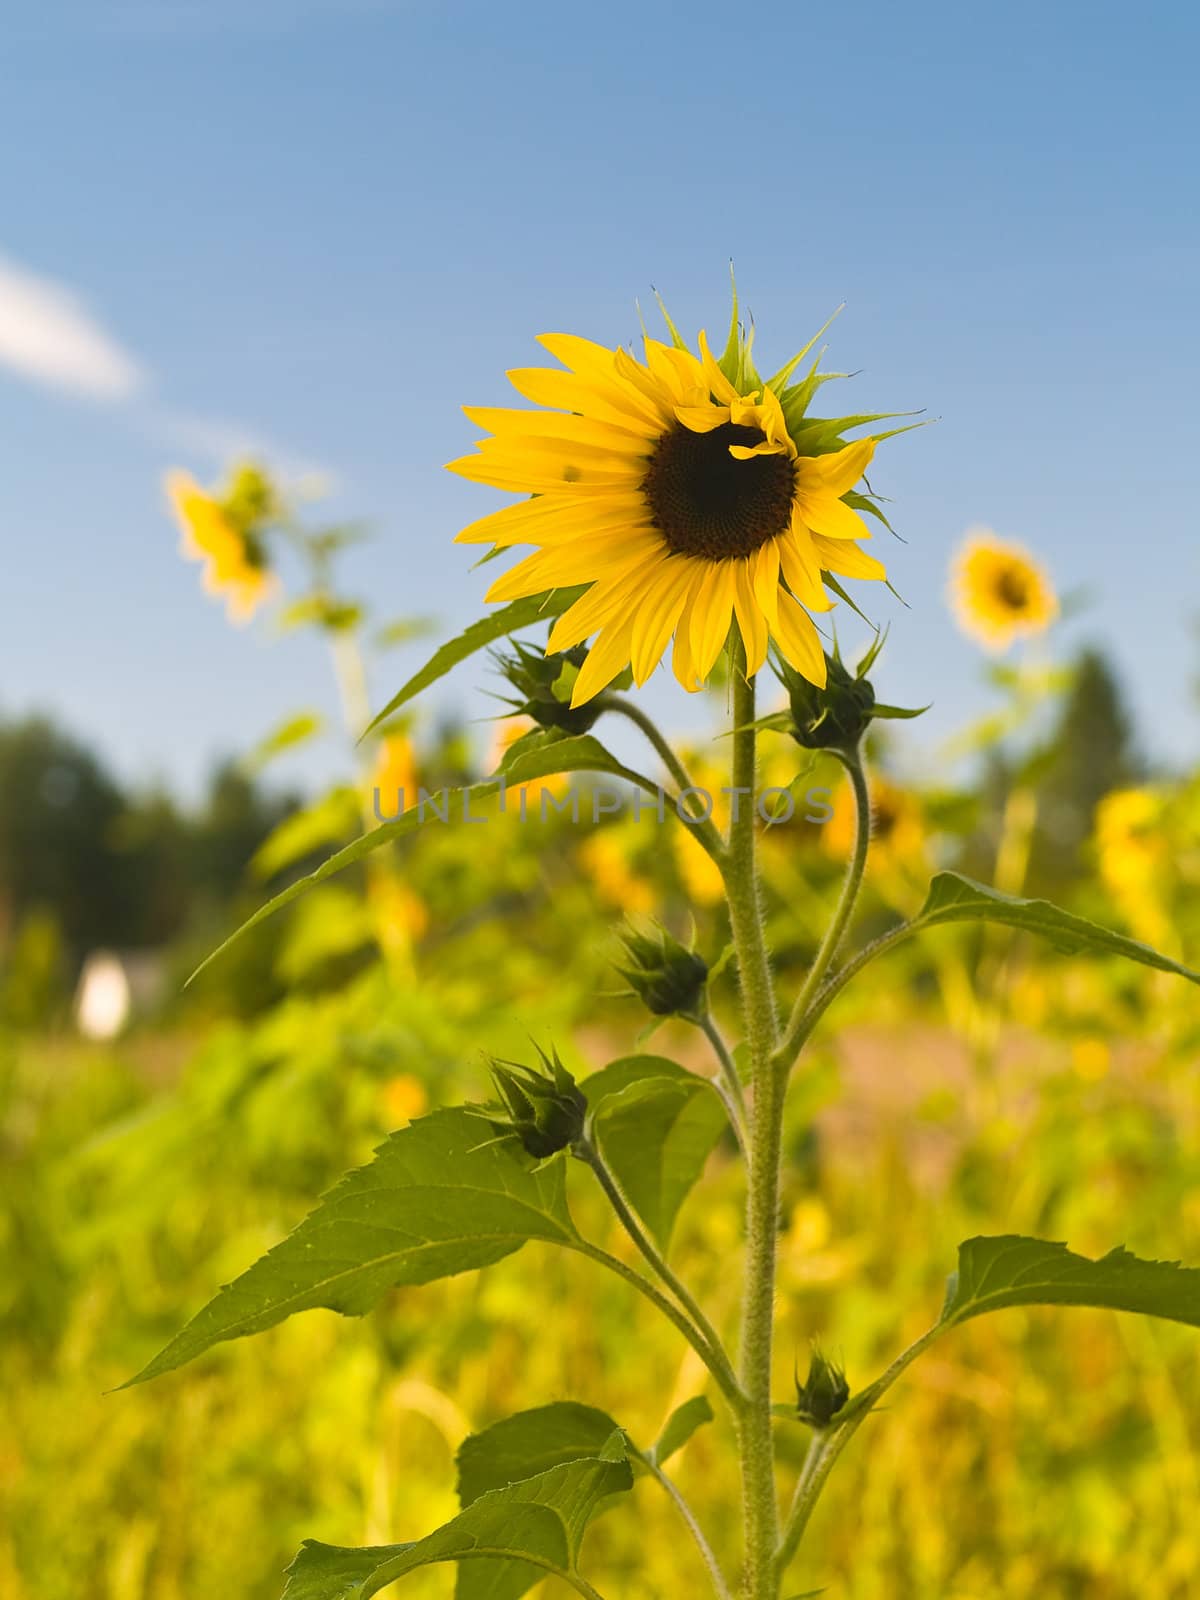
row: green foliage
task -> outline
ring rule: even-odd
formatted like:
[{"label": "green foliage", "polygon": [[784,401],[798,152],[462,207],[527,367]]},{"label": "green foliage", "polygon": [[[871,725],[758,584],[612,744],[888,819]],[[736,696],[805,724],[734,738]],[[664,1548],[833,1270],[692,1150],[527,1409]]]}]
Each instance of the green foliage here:
[{"label": "green foliage", "polygon": [[698,1429],[714,1420],[711,1405],[705,1396],[701,1395],[685,1401],[672,1412],[648,1455],[655,1466],[661,1466],[688,1443]]},{"label": "green foliage", "polygon": [[668,1244],[679,1210],[701,1173],[726,1124],[726,1113],[710,1083],[665,1058],[646,1054],[618,1060],[583,1081],[602,1155],[637,1213],[663,1248]]},{"label": "green foliage", "polygon": [[459,1501],[464,1508],[488,1493],[570,1462],[600,1455],[619,1426],[608,1414],[596,1408],[573,1402],[557,1402],[513,1414],[464,1440],[457,1455]]},{"label": "green foliage", "polygon": [[533,1238],[568,1243],[578,1237],[566,1206],[562,1161],[538,1164],[525,1157],[514,1140],[488,1138],[477,1116],[461,1108],[437,1111],[392,1135],[369,1166],[350,1172],[296,1230],[216,1297],[131,1382],[142,1382],[185,1364],[218,1342],[259,1332],[302,1310],[323,1306],[351,1316],[364,1313],[389,1289],[402,1284],[420,1284],[496,1262]]},{"label": "green foliage", "polygon": [[1184,1268],[1177,1263],[1143,1260],[1118,1247],[1097,1261],[1073,1253],[1063,1244],[1016,1236],[976,1237],[960,1246],[958,1271],[951,1277],[941,1323],[947,1327],[989,1311],[1024,1305],[1073,1305],[1133,1312],[1200,1326],[1200,1269]]},{"label": "green foliage", "polygon": [[993,922],[1035,934],[1065,952],[1091,951],[1114,955],[1200,983],[1200,974],[1165,956],[1145,944],[1112,931],[1043,900],[1011,896],[951,871],[935,875],[925,902],[913,923],[914,927],[930,927],[958,921]]},{"label": "green foliage", "polygon": [[454,639],[441,646],[424,666],[405,683],[372,720],[366,731],[370,732],[386,721],[405,705],[471,655],[500,639],[537,623],[555,619],[565,611],[583,591],[582,587],[556,590],[548,595],[529,597],[492,611],[471,625]]},{"label": "green foliage", "polygon": [[602,1500],[631,1487],[632,1475],[621,1433],[615,1433],[597,1455],[575,1459],[524,1480],[483,1493],[445,1527],[417,1542],[355,1551],[306,1541],[290,1569],[283,1600],[363,1600],[420,1567],[443,1562],[461,1562],[457,1600],[515,1600],[549,1572],[569,1580],[576,1574],[580,1546],[589,1521]]},{"label": "green foliage", "polygon": [[[208,956],[196,972],[204,970],[253,928],[310,889],[360,861],[378,849],[412,833],[425,824],[444,820],[482,821],[482,806],[502,793],[503,783],[498,777],[441,793],[427,807],[419,802],[397,818],[361,836],[304,877],[298,879],[268,901]],[[505,768],[504,783],[513,786],[565,772],[590,771],[626,776],[626,769],[591,736],[571,737],[548,734]]]}]

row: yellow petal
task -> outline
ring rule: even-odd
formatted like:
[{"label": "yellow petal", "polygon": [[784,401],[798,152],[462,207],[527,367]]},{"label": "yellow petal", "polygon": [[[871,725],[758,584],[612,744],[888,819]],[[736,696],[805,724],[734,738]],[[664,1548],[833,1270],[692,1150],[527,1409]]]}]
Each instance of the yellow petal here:
[{"label": "yellow petal", "polygon": [[574,686],[571,702],[573,708],[585,703],[607,686],[629,663],[633,619],[625,615],[604,628],[589,652]]},{"label": "yellow petal", "polygon": [[835,539],[869,539],[872,535],[860,516],[831,493],[816,491],[798,484],[795,500],[796,506],[808,527],[814,532]]},{"label": "yellow petal", "polygon": [[724,644],[729,631],[733,601],[735,563],[730,560],[710,565],[698,588],[692,610],[690,636],[696,671],[703,680],[707,678]]},{"label": "yellow petal", "polygon": [[611,453],[645,456],[647,452],[646,439],[631,429],[574,414],[517,408],[463,406],[464,414],[479,427],[501,437],[522,439],[541,437],[569,441]]},{"label": "yellow petal", "polygon": [[785,448],[783,444],[766,440],[753,446],[735,445],[729,446],[729,454],[736,459],[746,460],[759,456],[772,455],[785,453]]},{"label": "yellow petal", "polygon": [[814,533],[812,542],[822,568],[839,575],[870,579],[886,579],[886,569],[883,564],[848,540],[829,539]]},{"label": "yellow petal", "polygon": [[639,588],[668,557],[664,546],[619,577],[609,577],[596,583],[567,610],[554,624],[546,647],[551,652],[565,651],[592,635],[622,609],[631,609]]},{"label": "yellow petal", "polygon": [[538,336],[538,342],[552,355],[571,371],[581,375],[611,379],[614,372],[614,351],[600,344],[577,335],[561,333],[545,333]]},{"label": "yellow petal", "polygon": [[656,409],[647,404],[637,390],[615,378],[609,382],[584,378],[572,373],[542,368],[511,369],[506,375],[519,394],[533,403],[613,423],[647,438],[656,438],[662,433],[663,422]]},{"label": "yellow petal", "polygon": [[813,610],[829,610],[830,605],[821,580],[821,564],[808,531],[802,528],[798,530],[794,519],[791,527],[779,538],[778,545],[783,575],[793,595],[805,606]]},{"label": "yellow petal", "polygon": [[712,393],[719,400],[727,404],[742,399],[737,390],[720,369],[710,350],[705,331],[700,331],[698,338],[705,375]]},{"label": "yellow petal", "polygon": [[777,619],[772,631],[784,655],[791,665],[809,681],[820,687],[825,687],[827,670],[824,654],[816,628],[808,614],[792,596],[781,590]]},{"label": "yellow petal", "polygon": [[634,618],[631,642],[631,657],[635,681],[640,686],[645,682],[660,661],[686,602],[693,576],[691,563],[677,556],[667,560],[647,585],[644,596],[640,601]]},{"label": "yellow petal", "polygon": [[695,670],[694,657],[690,642],[691,619],[696,597],[704,577],[703,563],[695,563],[691,584],[684,606],[676,628],[672,661],[673,672],[680,685],[690,694],[703,688],[703,682]]},{"label": "yellow petal", "polygon": [[770,625],[773,621],[776,611],[780,571],[780,553],[777,539],[766,542],[750,559],[751,569],[750,574],[757,603]]},{"label": "yellow petal", "polygon": [[488,603],[504,602],[544,592],[552,587],[571,586],[609,576],[618,576],[645,556],[656,553],[662,542],[651,532],[614,538],[610,535],[539,551],[525,558],[492,585],[485,597]]},{"label": "yellow petal", "polygon": [[840,450],[816,457],[800,457],[797,464],[798,480],[801,489],[808,486],[821,487],[839,498],[857,484],[873,457],[876,440],[868,438],[853,442]]},{"label": "yellow petal", "polygon": [[735,569],[734,609],[747,657],[747,673],[752,676],[760,670],[766,657],[768,642],[768,629],[767,620],[755,597],[749,561],[734,562]]},{"label": "yellow petal", "polygon": [[674,408],[674,414],[677,420],[692,432],[701,433],[711,432],[729,422],[730,418],[728,408],[715,406],[710,403],[700,405],[679,405]]},{"label": "yellow petal", "polygon": [[617,530],[646,525],[646,505],[640,494],[604,489],[586,498],[554,494],[525,499],[494,512],[464,527],[456,536],[456,543],[489,543],[502,546],[524,543],[542,545],[609,529]]}]

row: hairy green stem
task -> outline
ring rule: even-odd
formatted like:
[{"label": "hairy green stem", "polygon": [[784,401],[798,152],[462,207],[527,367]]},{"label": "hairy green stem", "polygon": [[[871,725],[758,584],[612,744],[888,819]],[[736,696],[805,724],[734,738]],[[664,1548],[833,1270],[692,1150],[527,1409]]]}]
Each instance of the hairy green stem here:
[{"label": "hairy green stem", "polygon": [[747,1402],[740,1424],[745,1530],[745,1600],[775,1600],[774,1556],[777,1534],[771,1392],[774,1302],[784,1083],[771,1064],[778,1033],[775,1000],[764,932],[755,854],[755,685],[746,674],[746,656],[739,642],[733,664],[733,786],[730,833],[724,873],[731,925],[736,948],[752,1074],[753,1101],[748,1181],[747,1230],[740,1378]]},{"label": "hairy green stem", "polygon": [[747,1116],[743,1088],[734,1062],[724,1039],[710,1014],[706,1012],[697,1023],[711,1044],[720,1068],[717,1078],[711,1081],[725,1104],[733,1130],[743,1155],[747,1154],[746,1141]]},{"label": "hairy green stem", "polygon": [[723,1572],[693,1510],[676,1485],[649,1454],[639,1452],[640,1459],[674,1503],[699,1550],[708,1571],[715,1592],[721,1600],[731,1600],[730,1591]]},{"label": "hairy green stem", "polygon": [[841,943],[852,915],[864,874],[870,838],[870,803],[865,770],[859,749],[855,748],[833,752],[846,768],[852,784],[856,810],[855,843],[835,912],[797,998],[782,1041],[775,1055],[775,1064],[784,1075],[790,1070],[810,1029],[806,1026],[810,1009]]},{"label": "hairy green stem", "polygon": [[589,1241],[579,1238],[565,1243],[567,1247],[607,1268],[633,1287],[654,1305],[683,1335],[699,1356],[714,1378],[734,1413],[739,1415],[744,1405],[744,1398],[728,1358],[720,1347],[710,1345],[689,1317],[648,1279],[616,1256]]}]

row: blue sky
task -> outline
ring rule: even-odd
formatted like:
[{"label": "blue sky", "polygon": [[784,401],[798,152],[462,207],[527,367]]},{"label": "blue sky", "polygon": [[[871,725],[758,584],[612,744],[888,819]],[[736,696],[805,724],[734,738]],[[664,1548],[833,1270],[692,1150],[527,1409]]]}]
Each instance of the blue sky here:
[{"label": "blue sky", "polygon": [[[1092,603],[1059,640],[1100,639],[1114,655],[1156,755],[1195,760],[1200,723],[1190,692],[1200,600],[1193,467],[1200,346],[1195,79],[1200,13],[1183,4],[769,6],[404,3],[48,0],[6,27],[0,106],[0,541],[0,711],[52,710],[132,777],[165,776],[192,789],[219,752],[244,748],[292,708],[332,704],[324,659],[312,639],[231,630],[178,556],[159,481],[172,463],[211,479],[237,447],[255,446],[292,471],[319,466],[335,483],[329,514],[367,517],[376,537],[351,558],[348,579],[381,616],[432,613],[449,633],[481,612],[485,578],[451,542],[456,527],[500,501],[440,470],[472,438],[459,404],[505,402],[504,368],[537,361],[536,332],[568,328],[611,343],[632,339],[655,284],[684,328],[724,326],[731,255],[767,362],[790,355],[843,299],[848,306],[830,333],[830,365],[862,373],[845,392],[855,409],[927,408],[940,422],[885,448],[872,475],[907,542],[886,552],[909,609],[871,607],[894,627],[879,685],[889,700],[936,702],[920,736],[927,750],[990,703],[976,649],[957,634],[942,602],[947,558],[969,524],[986,523],[1035,547],[1065,590],[1086,586]],[[661,674],[648,692],[668,724],[695,727],[698,709]],[[441,700],[467,705],[484,674],[463,670]],[[393,656],[376,683],[389,691],[416,661]],[[307,777],[336,756],[312,753],[292,770]]]}]

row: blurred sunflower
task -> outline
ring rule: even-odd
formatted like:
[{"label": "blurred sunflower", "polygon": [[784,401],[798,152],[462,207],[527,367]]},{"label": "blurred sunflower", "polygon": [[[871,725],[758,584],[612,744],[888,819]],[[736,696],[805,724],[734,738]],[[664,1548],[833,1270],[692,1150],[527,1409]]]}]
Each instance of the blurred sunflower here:
[{"label": "blurred sunflower", "polygon": [[961,630],[990,650],[1005,650],[1017,638],[1043,632],[1059,614],[1059,603],[1047,572],[1023,545],[1000,538],[986,528],[972,531],[955,557],[951,571],[950,600]]},{"label": "blurred sunflower", "polygon": [[657,666],[673,637],[673,671],[687,691],[698,690],[713,669],[736,618],[752,674],[762,667],[771,637],[794,668],[815,684],[825,683],[825,657],[810,613],[829,610],[824,574],[883,580],[885,567],[858,546],[871,535],[855,508],[877,511],[869,496],[853,493],[875,451],[874,437],[846,443],[840,433],[865,419],[817,422],[804,412],[820,380],[815,369],[792,389],[786,383],[805,350],[767,382],[757,376],[737,323],[736,300],[730,340],[719,363],[701,332],[697,358],[671,328],[674,344],[644,339],[645,361],[570,334],[545,334],[539,341],[566,369],[524,368],[507,374],[517,392],[542,410],[465,407],[468,418],[491,432],[473,454],[450,463],[450,471],[497,488],[533,496],[473,523],[458,534],[459,542],[538,547],[489,589],[488,601],[509,601],[566,586],[590,586],[554,624],[547,649],[563,652],[596,635],[573,690],[572,705],[587,703],[629,665],[640,685]]},{"label": "blurred sunflower", "polygon": [[1147,788],[1128,788],[1110,792],[1096,805],[1095,838],[1101,875],[1110,889],[1116,890],[1143,885],[1166,859],[1166,840],[1164,834],[1164,798]]},{"label": "blurred sunflower", "polygon": [[370,792],[378,794],[377,814],[371,817],[371,822],[377,824],[380,818],[390,819],[416,804],[419,796],[419,783],[414,750],[410,739],[402,733],[392,733],[381,739],[376,752],[369,784]]},{"label": "blurred sunflower", "polygon": [[[871,784],[871,846],[873,864],[882,868],[911,865],[920,870],[925,849],[926,833],[921,805],[916,794],[897,785],[881,774],[874,774]],[[853,851],[856,829],[856,810],[852,787],[847,783],[840,787],[832,800],[833,814],[822,830],[822,841],[829,854],[840,860],[847,860]]]},{"label": "blurred sunflower", "polygon": [[651,885],[633,869],[631,859],[640,841],[636,832],[623,827],[607,826],[589,834],[579,845],[579,859],[588,877],[600,896],[610,904],[631,913],[650,914],[656,907],[656,895]]},{"label": "blurred sunflower", "polygon": [[204,491],[187,472],[175,470],[166,475],[166,491],[183,534],[182,551],[186,558],[204,562],[203,585],[207,593],[224,597],[230,621],[247,622],[276,589],[276,579],[270,571],[260,529],[271,513],[274,495],[265,477],[255,468],[246,466],[236,469],[224,494],[219,497]]}]

